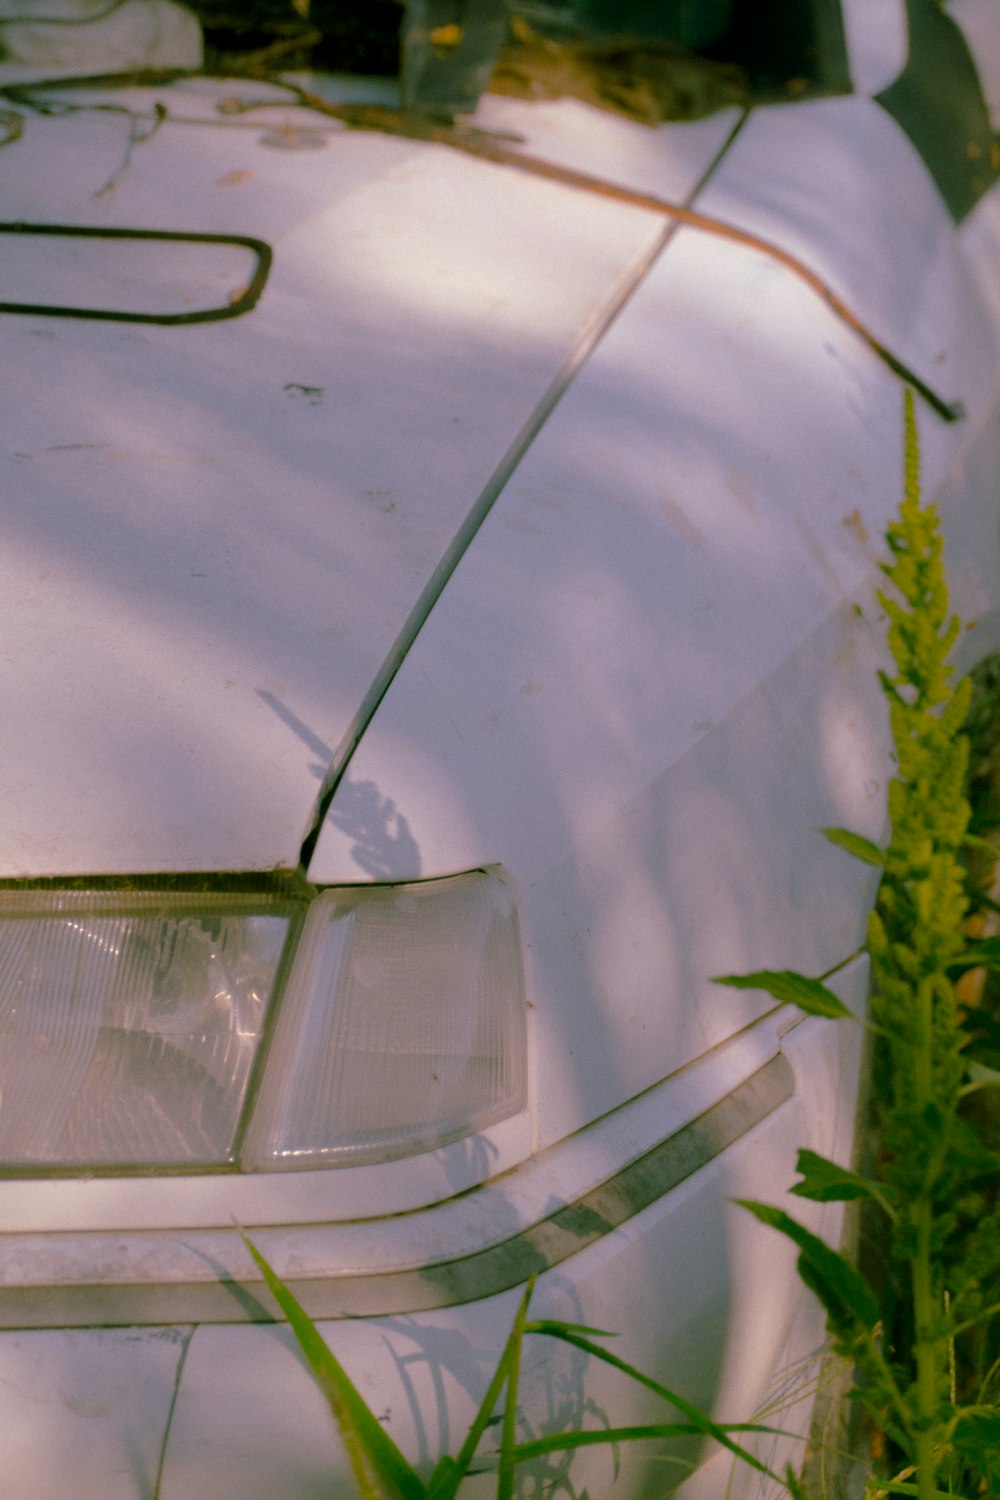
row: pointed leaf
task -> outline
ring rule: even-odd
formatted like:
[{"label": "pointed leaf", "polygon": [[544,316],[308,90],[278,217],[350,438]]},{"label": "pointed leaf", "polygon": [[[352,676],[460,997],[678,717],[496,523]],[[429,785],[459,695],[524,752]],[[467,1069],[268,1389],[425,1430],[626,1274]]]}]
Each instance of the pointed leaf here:
[{"label": "pointed leaf", "polygon": [[879,1311],[877,1300],[866,1280],[846,1258],[833,1250],[803,1226],[779,1209],[750,1200],[735,1200],[763,1222],[785,1234],[799,1247],[799,1270],[802,1277],[817,1295],[835,1327],[843,1328],[853,1322],[869,1333],[878,1321]]},{"label": "pointed leaf", "polygon": [[814,1201],[847,1201],[864,1198],[881,1201],[881,1194],[877,1186],[858,1174],[835,1163],[807,1149],[803,1149],[798,1152],[797,1169],[803,1180],[792,1187],[790,1191],[795,1194]]},{"label": "pointed leaf", "polygon": [[727,1426],[715,1422],[698,1408],[673,1391],[637,1369],[599,1345],[578,1334],[568,1331],[561,1323],[540,1323],[533,1325],[533,1330],[561,1340],[618,1369],[665,1400],[686,1417],[696,1431],[712,1438],[747,1463],[773,1479],[779,1478],[771,1470],[727,1436]]},{"label": "pointed leaf", "polygon": [[[901,1495],[915,1497],[919,1500],[924,1500],[925,1492],[914,1483],[906,1483],[895,1480],[879,1479],[872,1482],[874,1488],[866,1488],[866,1496],[870,1494],[879,1497],[886,1495]],[[962,1497],[951,1491],[947,1492],[935,1488],[927,1493],[927,1500],[964,1500]]]},{"label": "pointed leaf", "polygon": [[845,829],[834,827],[824,827],[821,831],[830,843],[841,848],[859,860],[874,866],[883,867],[885,863],[885,853],[882,848],[867,838]]},{"label": "pointed leaf", "polygon": [[373,1481],[370,1468],[391,1481],[405,1500],[426,1500],[426,1487],[367,1405],[320,1335],[314,1322],[245,1233],[243,1239],[274,1297],[289,1323],[313,1375],[328,1401],[342,1436],[351,1466],[364,1500],[382,1500],[388,1491]]},{"label": "pointed leaf", "polygon": [[852,1014],[839,998],[818,980],[809,978],[794,971],[776,971],[762,970],[743,975],[717,976],[714,982],[737,988],[762,989],[781,1002],[795,1004],[807,1014],[832,1018],[852,1018]]},{"label": "pointed leaf", "polygon": [[965,1095],[983,1088],[1000,1087],[1000,1070],[988,1066],[973,1059],[967,1063],[967,1074],[969,1081],[960,1092]]},{"label": "pointed leaf", "polygon": [[958,972],[980,967],[991,969],[1000,968],[1000,936],[995,936],[970,945],[949,964],[950,972]]},{"label": "pointed leaf", "polygon": [[572,1332],[591,1337],[612,1338],[619,1336],[613,1332],[588,1325],[552,1319],[530,1320],[525,1324],[525,1333],[551,1333],[557,1328],[567,1332]]},{"label": "pointed leaf", "polygon": [[519,1307],[505,1353],[507,1372],[507,1386],[503,1411],[496,1494],[497,1500],[512,1500],[514,1489],[516,1462],[516,1429],[518,1388],[529,1293],[524,1296]]},{"label": "pointed leaf", "polygon": [[526,1316],[535,1281],[532,1275],[523,1293],[507,1343],[457,1457],[453,1460],[441,1461],[435,1470],[428,1491],[427,1500],[452,1500],[469,1469],[483,1434],[488,1426],[500,1395],[512,1372],[519,1363],[521,1344],[526,1327]]},{"label": "pointed leaf", "polygon": [[987,1481],[1000,1481],[1000,1410],[996,1406],[979,1406],[967,1407],[959,1413],[954,1434],[955,1447],[964,1457],[968,1468],[983,1469],[983,1495],[996,1494],[995,1484],[991,1482],[986,1489]]},{"label": "pointed leaf", "polygon": [[455,1494],[461,1482],[463,1476],[454,1457],[446,1454],[439,1459],[432,1473],[427,1485],[428,1500],[437,1500],[443,1496],[451,1496]]},{"label": "pointed leaf", "polygon": [[[705,1435],[702,1425],[688,1422],[640,1425],[619,1428],[584,1430],[577,1429],[533,1439],[518,1445],[515,1451],[518,1461],[546,1454],[590,1446],[613,1445],[626,1441],[663,1439],[672,1437]],[[753,1423],[724,1424],[724,1432],[744,1432],[784,1436],[795,1436],[784,1430]],[[750,1456],[734,1445],[730,1445],[734,1451],[749,1462]]]}]

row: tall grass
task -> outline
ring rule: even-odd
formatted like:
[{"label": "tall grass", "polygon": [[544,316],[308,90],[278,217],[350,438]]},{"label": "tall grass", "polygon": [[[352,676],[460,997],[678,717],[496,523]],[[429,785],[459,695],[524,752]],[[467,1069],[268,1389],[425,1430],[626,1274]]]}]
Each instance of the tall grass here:
[{"label": "tall grass", "polygon": [[[516,1467],[528,1459],[587,1446],[616,1446],[623,1443],[700,1436],[714,1440],[740,1460],[777,1482],[778,1476],[734,1439],[733,1433],[776,1433],[780,1430],[758,1423],[718,1424],[675,1392],[631,1366],[597,1341],[610,1336],[606,1331],[560,1320],[527,1318],[535,1279],[525,1288],[506,1344],[458,1454],[443,1456],[425,1482],[384,1429],[324,1341],[312,1319],[248,1237],[244,1237],[249,1250],[293,1332],[310,1369],[330,1405],[361,1500],[452,1500],[477,1458],[494,1464],[497,1500],[512,1500]],[[658,1397],[680,1417],[659,1423],[590,1430],[571,1430],[519,1443],[516,1437],[518,1392],[523,1344],[528,1335],[561,1341],[609,1365]],[[480,1453],[480,1446],[496,1409],[502,1404],[499,1450]]]}]

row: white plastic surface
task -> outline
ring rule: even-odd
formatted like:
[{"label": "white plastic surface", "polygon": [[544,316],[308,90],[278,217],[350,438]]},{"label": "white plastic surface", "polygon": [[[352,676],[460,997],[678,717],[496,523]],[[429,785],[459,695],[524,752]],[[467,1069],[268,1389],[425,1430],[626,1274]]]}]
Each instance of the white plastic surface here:
[{"label": "white plastic surface", "polygon": [[[113,112],[26,118],[24,133],[0,157],[5,218],[253,234],[273,243],[275,266],[257,309],[233,321],[171,328],[6,316],[2,328],[11,380],[0,421],[4,548],[0,566],[4,651],[0,669],[0,869],[7,876],[294,866],[322,774],[408,613],[490,474],[553,381],[662,234],[658,217],[410,141],[347,133],[300,109],[220,116],[215,106],[231,96],[284,98],[261,85],[201,84],[112,96],[148,120],[158,99],[176,116],[129,150],[130,118]],[[729,135],[731,116],[685,135],[679,166],[671,166],[674,135],[658,132],[667,188],[688,192]]]},{"label": "white plastic surface", "polygon": [[[877,536],[899,493],[898,382],[786,272],[735,247],[683,233],[618,320],[499,500],[387,696],[337,798],[313,873],[332,879],[408,878],[501,860],[511,872],[524,923],[534,1027],[538,1139],[525,1117],[478,1138],[421,1161],[267,1183],[254,1179],[130,1182],[4,1183],[5,1280],[13,1293],[173,1279],[178,1288],[212,1284],[238,1246],[228,1215],[263,1224],[263,1245],[287,1274],[415,1267],[474,1249],[603,1178],[739,1081],[777,1039],[760,998],[712,986],[712,974],[768,963],[822,970],[858,943],[871,878],[816,835],[818,822],[881,833],[885,763],[869,595]],[[175,215],[198,202],[201,225],[276,236],[281,264],[257,315],[195,332],[4,324],[18,375],[7,445],[6,663],[0,663],[0,828],[12,871],[268,862],[293,857],[318,777],[418,588],[519,425],[651,240],[648,221],[503,177],[404,142],[342,140],[319,203],[315,150],[264,145],[270,128],[162,127],[109,194],[94,197],[121,164],[122,121],[98,115],[64,153],[65,121],[37,120],[0,164],[11,213]],[[976,599],[983,635],[997,624],[995,303],[965,276],[959,245],[919,161],[877,107],[849,100],[763,114],[748,126],[709,206],[771,233],[815,263],[899,353],[970,409],[964,429],[921,415],[930,485],[941,493],[960,565],[959,606]],[[783,1037],[798,1093],[701,1173],[542,1279],[537,1307],[619,1330],[623,1354],[737,1420],[763,1401],[778,1368],[819,1342],[822,1322],[795,1280],[793,1250],[725,1202],[735,1192],[780,1202],[799,1146],[847,1157],[858,1031],[805,1021]],[[339,1455],[321,1398],[279,1329],[200,1327],[190,1345],[166,1453],[160,1500],[303,1500],[336,1489]],[[96,1334],[33,1343],[50,1362],[18,1412],[16,1493],[133,1500],[149,1496],[181,1343],[150,1371],[124,1358],[91,1469],[79,1427],[53,1443],[51,1410],[103,1389],[90,1370]],[[407,1451],[426,1461],[457,1438],[514,1316],[513,1292],[488,1305],[327,1328],[331,1342]],[[535,1427],[618,1416],[621,1387],[532,1352],[524,1408]],[[582,1133],[493,1186],[408,1219],[399,1209],[453,1193],[580,1128]],[[622,1490],[663,1496],[663,1470],[626,1452]],[[0,1336],[0,1367],[13,1385],[31,1368],[22,1334]],[[801,1218],[835,1233],[838,1209],[795,1202]],[[14,161],[46,162],[47,201],[20,171]],[[573,1478],[607,1494],[610,1459]],[[52,404],[54,371],[77,402],[69,412]],[[591,269],[568,278],[567,259],[586,251]],[[476,202],[475,223],[456,212],[457,196]],[[169,141],[190,128],[183,164]],[[152,1339],[129,1329],[115,1350]]]}]

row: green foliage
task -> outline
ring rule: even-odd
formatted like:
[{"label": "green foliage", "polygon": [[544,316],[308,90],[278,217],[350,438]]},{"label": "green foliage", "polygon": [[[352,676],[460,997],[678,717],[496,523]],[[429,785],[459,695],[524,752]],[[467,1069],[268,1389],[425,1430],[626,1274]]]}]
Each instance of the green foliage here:
[{"label": "green foliage", "polygon": [[885,865],[885,851],[868,839],[860,835],[841,828],[833,827],[824,827],[821,831],[830,843],[841,848],[863,862],[880,867]]},{"label": "green foliage", "polygon": [[[329,1403],[362,1500],[452,1500],[469,1472],[496,1408],[503,1397],[500,1446],[495,1458],[497,1500],[511,1500],[517,1464],[539,1456],[589,1446],[615,1446],[625,1442],[700,1436],[714,1440],[741,1461],[778,1483],[780,1478],[731,1436],[732,1432],[782,1435],[780,1429],[758,1423],[719,1424],[667,1387],[616,1356],[595,1340],[609,1336],[604,1331],[560,1320],[527,1320],[533,1277],[522,1295],[508,1340],[458,1454],[442,1456],[426,1484],[386,1432],[323,1339],[311,1317],[246,1234],[243,1238],[267,1285],[289,1323],[312,1374]],[[531,1334],[560,1340],[609,1365],[656,1395],[685,1420],[593,1430],[570,1430],[518,1443],[516,1438],[518,1393],[524,1337]]]},{"label": "green foliage", "polygon": [[793,1194],[815,1201],[849,1201],[855,1199],[868,1199],[885,1204],[878,1184],[811,1151],[803,1149],[798,1152],[797,1169],[803,1180],[790,1188]]},{"label": "green foliage", "polygon": [[[800,1246],[799,1271],[824,1306],[835,1348],[853,1361],[858,1376],[854,1394],[895,1445],[900,1472],[876,1483],[869,1493],[934,1496],[981,1493],[980,1483],[1000,1483],[1000,1417],[996,1403],[999,1360],[976,1386],[989,1326],[1000,1310],[987,1301],[1000,1276],[1000,1210],[996,1189],[999,1160],[960,1111],[964,1096],[1000,1083],[1000,1070],[967,1054],[968,1038],[954,983],[970,967],[1000,968],[1000,939],[968,944],[962,931],[969,904],[962,849],[983,840],[969,835],[970,810],[965,791],[969,749],[963,731],[971,684],[953,685],[949,654],[961,627],[949,609],[937,513],[920,498],[918,446],[911,396],[906,393],[906,494],[886,536],[891,559],[883,567],[889,587],[877,595],[888,620],[887,640],[896,670],[882,673],[898,770],[887,792],[892,835],[886,850],[842,829],[823,829],[830,842],[885,871],[867,931],[872,968],[871,1017],[877,1040],[873,1082],[881,1156],[870,1179],[811,1153],[800,1152],[797,1194],[817,1201],[867,1199],[883,1213],[893,1277],[881,1300],[853,1267],[781,1211],[758,1204],[745,1205]],[[836,1014],[816,1003],[816,979],[762,970],[744,980],[813,1014]]]},{"label": "green foliage", "polygon": [[718,976],[714,982],[738,988],[762,989],[781,1002],[794,1004],[808,1014],[830,1018],[850,1018],[851,1013],[839,998],[817,979],[812,979],[792,971],[773,971],[763,970],[744,975]]},{"label": "green foliage", "polygon": [[384,1500],[387,1495],[399,1494],[406,1500],[424,1500],[425,1487],[398,1448],[372,1413],[295,1297],[248,1238],[244,1235],[248,1250],[259,1267],[272,1294],[288,1320],[313,1375],[328,1401],[341,1435],[349,1462],[363,1500]]},{"label": "green foliage", "polygon": [[833,1250],[794,1219],[779,1209],[750,1200],[737,1200],[760,1220],[788,1236],[799,1248],[798,1266],[801,1277],[814,1292],[826,1311],[831,1331],[845,1352],[853,1351],[856,1341],[869,1339],[873,1334],[879,1318],[879,1306],[876,1296],[861,1274],[846,1257]]}]

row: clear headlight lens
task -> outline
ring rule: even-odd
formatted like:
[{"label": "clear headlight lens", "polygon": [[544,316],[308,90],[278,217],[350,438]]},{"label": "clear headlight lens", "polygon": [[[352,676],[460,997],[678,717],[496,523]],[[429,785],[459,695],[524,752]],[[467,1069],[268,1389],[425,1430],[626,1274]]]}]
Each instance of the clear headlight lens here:
[{"label": "clear headlight lens", "polygon": [[244,1165],[260,1170],[383,1161],[438,1146],[520,1110],[526,1097],[525,1023],[519,935],[511,892],[499,876],[482,871],[420,884],[322,892],[311,907],[288,994],[284,1000],[244,1156]]},{"label": "clear headlight lens", "polygon": [[8,889],[0,893],[0,1169],[174,1169],[228,1166],[267,1170],[389,1160],[443,1144],[523,1109],[526,1093],[525,1019],[519,935],[510,889],[497,874],[481,871],[413,885],[321,891],[308,902],[295,886],[258,891]]},{"label": "clear headlight lens", "polygon": [[252,1064],[294,908],[277,896],[227,898],[218,894],[161,895],[154,892],[5,892],[0,905],[0,1165],[110,1166],[222,1164],[230,1160]]}]

